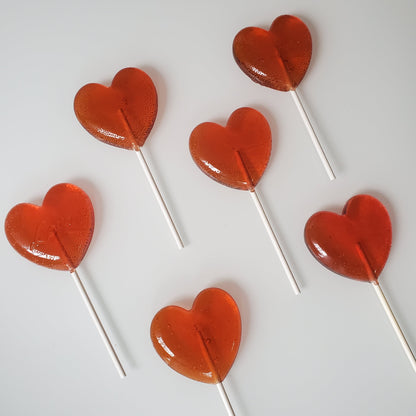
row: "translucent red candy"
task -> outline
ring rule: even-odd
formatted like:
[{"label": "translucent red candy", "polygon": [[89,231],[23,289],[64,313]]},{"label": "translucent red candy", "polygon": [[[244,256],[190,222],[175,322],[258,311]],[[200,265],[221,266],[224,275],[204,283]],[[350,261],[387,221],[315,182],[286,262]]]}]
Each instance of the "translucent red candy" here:
[{"label": "translucent red candy", "polygon": [[175,306],[168,306],[159,311],[153,319],[151,326],[151,337],[154,347],[159,355],[169,366],[182,375],[201,382],[216,384],[224,380],[234,361],[239,347],[241,336],[241,322],[239,310],[233,298],[225,291],[215,288],[209,288],[199,293],[193,302],[192,309],[188,310]]},{"label": "translucent red candy", "polygon": [[94,228],[94,213],[92,204],[87,194],[77,186],[66,183],[53,186],[46,195],[41,206],[24,203],[19,204],[10,210],[5,221],[5,232],[9,242],[17,252],[27,259],[37,264],[54,269],[73,271],[80,263],[86,253],[92,237]]},{"label": "translucent red candy", "polygon": [[376,281],[386,262],[389,254],[392,238],[392,228],[388,212],[379,200],[369,195],[356,195],[346,203],[342,216],[331,212],[324,211],[316,213],[307,221],[304,234],[306,243],[313,256],[326,267],[336,273],[358,280],[372,282]]},{"label": "translucent red candy", "polygon": [[275,19],[268,31],[257,27],[249,27],[242,30],[235,37],[233,44],[233,52],[235,60],[246,75],[259,84],[281,91],[287,91],[295,89],[303,78],[309,65],[312,51],[312,42],[310,33],[306,25],[297,16],[283,15]]},{"label": "translucent red candy", "polygon": [[153,126],[157,113],[157,93],[151,78],[144,72],[136,68],[125,68],[118,72],[114,78],[110,87],[106,87],[100,84],[88,84],[81,88],[76,95],[74,102],[74,108],[76,116],[83,127],[96,138],[106,143],[126,149],[136,150],[143,145]]},{"label": "translucent red candy", "polygon": [[253,190],[260,179],[268,163],[271,151],[271,132],[268,122],[262,114],[254,109],[245,107],[238,109],[232,113],[227,122],[226,127],[210,122],[199,124],[191,133],[189,145],[192,158],[201,170],[211,178],[227,186],[244,190]]}]

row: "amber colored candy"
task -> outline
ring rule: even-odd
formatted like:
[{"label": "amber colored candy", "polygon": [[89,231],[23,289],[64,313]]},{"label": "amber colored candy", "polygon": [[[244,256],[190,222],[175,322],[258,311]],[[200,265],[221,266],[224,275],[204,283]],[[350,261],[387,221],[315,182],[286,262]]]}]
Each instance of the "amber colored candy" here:
[{"label": "amber colored candy", "polygon": [[45,197],[41,206],[25,203],[18,204],[9,211],[5,221],[5,232],[8,240],[15,250],[25,258],[39,265],[59,270],[73,271],[80,263],[86,253],[92,237],[94,228],[94,213],[92,204],[87,194],[77,186],[66,183],[56,185],[49,190]]},{"label": "amber colored candy", "polygon": [[249,27],[242,30],[234,37],[233,48],[234,57],[241,70],[254,81],[260,84],[277,90],[284,91],[294,90],[304,77],[310,62],[312,50],[312,42],[310,33],[306,25],[297,16],[283,15],[276,18],[268,31],[257,27]]},{"label": "amber colored candy", "polygon": [[238,308],[232,297],[226,292],[217,288],[209,288],[200,292],[193,302],[192,309],[187,310],[177,306],[168,306],[159,311],[155,316],[151,324],[151,337],[154,347],[159,355],[172,369],[185,376],[201,382],[216,384],[224,380],[232,365],[238,352],[241,336],[241,320]]},{"label": "amber colored candy", "polygon": [[192,131],[189,144],[190,152],[194,161],[203,172],[213,179],[224,185],[243,190],[253,190],[260,179],[268,163],[271,151],[271,132],[268,122],[259,111],[246,107],[238,109],[232,113],[227,122],[226,127],[210,122],[206,122],[199,125]]},{"label": "amber colored candy", "polygon": [[376,282],[387,260],[391,246],[392,236],[392,228],[388,212],[379,200],[369,195],[358,195],[353,197],[346,203],[342,216],[331,212],[324,211],[313,214],[306,223],[304,235],[306,244],[313,255],[317,260],[333,272],[358,280],[370,282]]},{"label": "amber colored candy", "polygon": [[157,92],[151,79],[145,72],[135,68],[126,68],[119,71],[114,78],[110,87],[94,83],[86,85],[79,90],[75,97],[74,104],[74,109],[76,116],[83,127],[96,138],[108,144],[127,149],[136,150],[144,144],[153,126],[157,113]]}]

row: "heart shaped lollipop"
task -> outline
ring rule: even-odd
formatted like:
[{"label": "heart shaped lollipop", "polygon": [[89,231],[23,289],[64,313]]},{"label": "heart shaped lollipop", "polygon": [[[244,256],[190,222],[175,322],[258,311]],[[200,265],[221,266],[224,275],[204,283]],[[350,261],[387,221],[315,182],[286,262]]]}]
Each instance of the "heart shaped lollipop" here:
[{"label": "heart shaped lollipop", "polygon": [[190,152],[195,163],[204,173],[221,184],[242,190],[247,190],[251,196],[271,240],[276,252],[295,293],[299,294],[300,290],[298,285],[282,250],[268,218],[257,194],[255,188],[263,174],[269,160],[271,149],[271,132],[268,122],[260,112],[251,108],[245,107],[234,111],[229,118],[225,127],[211,122],[203,123],[195,127],[190,136],[189,144]]},{"label": "heart shaped lollipop", "polygon": [[77,118],[83,127],[96,138],[110,145],[134,151],[137,156],[155,197],[177,244],[180,249],[184,247],[183,242],[172,219],[171,215],[141,150],[154,124],[157,112],[157,94],[156,89],[150,77],[142,70],[135,68],[126,68],[119,71],[115,76],[110,87],[95,83],[87,84],[79,90],[74,99],[74,110]]},{"label": "heart shaped lollipop", "polygon": [[307,129],[317,153],[330,179],[335,179],[335,175],[296,91],[308,68],[311,59],[312,47],[312,41],[310,33],[307,27],[299,18],[289,15],[283,15],[276,18],[268,31],[257,27],[249,27],[241,30],[235,37],[233,43],[233,54],[236,62],[243,72],[255,82],[267,87],[282,91],[289,91]]},{"label": "heart shaped lollipop", "polygon": [[95,83],[88,84],[81,88],[75,96],[74,109],[76,116],[83,127],[96,138],[108,144],[130,150],[136,150],[144,144],[153,126],[157,113],[157,94],[156,89],[151,79],[145,72],[135,68],[126,68],[119,71],[115,76],[110,87]]},{"label": "heart shaped lollipop", "polygon": [[209,122],[198,125],[191,133],[189,145],[191,154],[194,161],[203,172],[216,181],[227,186],[244,190],[253,190],[259,181],[268,163],[271,151],[271,132],[268,122],[261,113],[251,108],[240,108],[233,112],[229,118],[225,127]]},{"label": "heart shaped lollipop", "polygon": [[159,311],[152,320],[151,329],[151,337],[154,347],[163,360],[174,370],[187,377],[202,382],[216,384],[223,381],[228,373],[237,355],[241,336],[241,321],[238,308],[232,297],[226,292],[217,288],[209,288],[199,293],[195,299],[191,309],[187,310],[177,306],[168,306]]},{"label": "heart shaped lollipop", "polygon": [[287,91],[295,89],[303,79],[310,62],[312,51],[312,41],[310,33],[306,25],[297,16],[283,15],[275,19],[268,31],[257,27],[249,27],[242,30],[234,37],[233,48],[234,57],[241,70],[254,81],[262,85],[281,91]]},{"label": "heart shaped lollipop", "polygon": [[310,251],[319,262],[334,272],[360,281],[376,281],[386,262],[389,254],[392,238],[392,230],[389,215],[386,209],[379,200],[369,195],[356,195],[346,203],[342,215],[326,211],[315,213],[308,221],[305,227],[305,241]]},{"label": "heart shaped lollipop", "polygon": [[152,320],[150,332],[153,345],[159,355],[172,369],[189,378],[205,383],[216,384],[229,415],[234,415],[232,408],[222,383],[232,366],[239,348],[241,336],[241,319],[237,305],[232,297],[226,292],[217,288],[209,288],[200,292],[194,301],[191,309],[187,310],[177,306],[168,306],[159,311]]},{"label": "heart shaped lollipop", "polygon": [[41,206],[24,203],[19,204],[10,210],[5,222],[5,232],[10,243],[17,252],[29,260],[37,264],[54,269],[73,271],[80,263],[86,253],[92,237],[94,228],[94,213],[92,204],[87,194],[81,189],[74,185],[65,183],[56,185],[49,190],[45,197]]},{"label": "heart shaped lollipop", "polygon": [[392,238],[392,228],[389,215],[386,209],[380,201],[369,195],[358,195],[353,197],[347,202],[341,215],[326,211],[316,213],[310,217],[305,226],[304,236],[306,244],[312,254],[319,262],[332,271],[355,280],[370,282],[376,293],[414,370],[416,371],[416,359],[381,288],[378,278],[387,260],[390,250]]},{"label": "heart shaped lollipop", "polygon": [[94,225],[94,213],[93,206],[89,197],[81,188],[69,183],[63,183],[54,186],[46,194],[41,206],[23,203],[17,205],[9,211],[5,221],[5,232],[8,240],[14,249],[25,258],[39,265],[58,270],[65,270],[69,271],[82,297],[118,372],[121,377],[125,377],[125,372],[108,336],[82,283],[76,270],[85,255],[93,235]]}]

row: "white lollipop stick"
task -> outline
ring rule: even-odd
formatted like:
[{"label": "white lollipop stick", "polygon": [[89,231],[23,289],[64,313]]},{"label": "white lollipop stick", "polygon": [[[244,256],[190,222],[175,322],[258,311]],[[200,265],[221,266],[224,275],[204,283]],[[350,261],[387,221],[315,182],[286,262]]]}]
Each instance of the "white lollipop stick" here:
[{"label": "white lollipop stick", "polygon": [[384,310],[387,315],[390,322],[411,364],[414,371],[416,372],[416,360],[414,355],[397,321],[387,300],[378,282],[374,281],[372,284],[378,297],[378,298],[382,305]]},{"label": "white lollipop stick", "polygon": [[183,249],[184,245],[175,225],[169,212],[165,202],[159,190],[155,180],[142,153],[140,147],[137,151],[136,149],[135,152],[143,169],[143,170],[148,181],[159,205],[166,220],[179,249]]},{"label": "white lollipop stick", "polygon": [[105,330],[88,295],[85,288],[80,279],[78,275],[76,270],[72,271],[74,272],[70,272],[77,287],[95,325],[100,335],[111,358],[121,378],[126,377],[126,374],[117,355]]},{"label": "white lollipop stick", "polygon": [[166,204],[159,190],[155,180],[152,174],[141,150],[135,142],[133,133],[130,125],[124,111],[120,108],[120,113],[122,118],[126,125],[131,137],[128,138],[138,158],[147,179],[150,185],[154,195],[166,220],[179,249],[183,249],[184,245],[170,214]]},{"label": "white lollipop stick", "polygon": [[246,177],[247,183],[253,185],[253,189],[249,191],[250,194],[264,225],[277,254],[286,274],[287,277],[294,291],[295,295],[300,294],[300,289],[297,283],[293,273],[286,258],[275,234],[273,230],[269,220],[257,194],[250,176],[245,164],[239,151],[235,151],[236,156],[240,166]]},{"label": "white lollipop stick", "polygon": [[303,121],[309,134],[313,144],[324,167],[328,175],[330,180],[335,180],[335,175],[324,152],[317,136],[314,130],[306,112],[301,102],[296,90],[289,90],[290,93],[300,114]]},{"label": "white lollipop stick", "polygon": [[365,267],[368,274],[372,279],[371,283],[375,290],[379,300],[383,307],[404,350],[415,372],[416,372],[416,360],[404,335],[381,288],[377,280],[377,278],[363,249],[362,248],[359,242],[356,247],[359,255],[363,262]]},{"label": "white lollipop stick", "polygon": [[219,383],[216,384],[216,385],[225,407],[229,416],[235,416],[235,414],[230,402],[223,385],[220,381]]},{"label": "white lollipop stick", "polygon": [[290,283],[295,294],[296,295],[300,294],[300,289],[297,283],[293,273],[286,258],[275,234],[272,228],[268,218],[262,205],[255,190],[249,192],[265,227],[270,239],[282,265],[288,279]]}]

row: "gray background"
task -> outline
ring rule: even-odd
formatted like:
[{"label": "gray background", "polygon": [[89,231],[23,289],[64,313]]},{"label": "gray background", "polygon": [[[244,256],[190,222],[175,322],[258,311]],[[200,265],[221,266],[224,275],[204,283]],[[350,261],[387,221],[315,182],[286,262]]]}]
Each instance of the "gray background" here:
[{"label": "gray background", "polygon": [[[96,232],[79,271],[129,374],[124,381],[118,377],[69,275],[34,265],[15,253],[3,235],[0,239],[1,272],[0,285],[0,414],[9,416],[38,415],[226,415],[215,387],[185,379],[165,365],[152,348],[149,335],[150,320],[161,307],[171,304],[189,307],[195,295],[205,287],[218,286],[228,291],[236,299],[242,314],[243,334],[239,355],[224,384],[237,415],[383,416],[416,414],[416,378],[370,285],[336,276],[312,259],[303,242],[303,226],[311,214],[322,209],[339,210],[352,195],[366,191],[381,199],[391,214],[394,235],[391,254],[380,281],[412,348],[416,350],[414,241],[416,228],[414,179],[416,174],[414,129],[416,5],[414,1],[308,1],[292,0],[222,1],[22,1],[4,2],[0,16],[1,84],[1,219],[17,202],[40,202],[51,185],[70,181],[82,187],[92,198],[96,215]],[[248,194],[221,186],[199,172],[187,150],[190,131],[203,120],[224,123],[231,112],[242,105],[257,108],[269,119],[273,134],[272,160],[257,188],[300,283],[303,293],[295,298]],[[89,82],[109,83],[118,69],[135,65],[148,72],[157,86],[160,103],[157,121],[143,149],[185,240],[186,248],[179,253],[133,153],[107,146],[89,136],[77,122],[71,106],[78,88]],[[338,177],[333,183],[328,180],[289,94],[273,91],[251,82],[234,63],[230,47],[235,34],[247,25],[268,28],[276,16],[288,13],[301,17],[311,30],[314,48],[311,65],[299,89]]]}]

